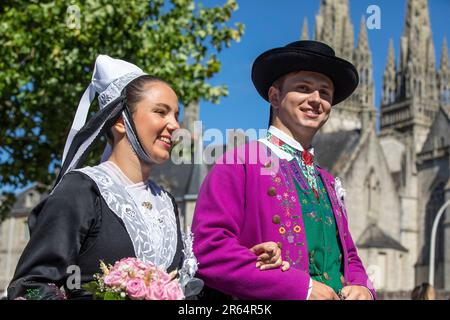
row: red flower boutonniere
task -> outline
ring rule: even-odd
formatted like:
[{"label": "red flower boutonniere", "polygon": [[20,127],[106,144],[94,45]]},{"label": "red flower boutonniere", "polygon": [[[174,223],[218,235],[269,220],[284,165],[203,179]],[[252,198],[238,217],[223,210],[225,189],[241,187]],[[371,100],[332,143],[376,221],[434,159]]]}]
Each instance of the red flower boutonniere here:
[{"label": "red flower boutonniere", "polygon": [[312,165],[313,163],[313,155],[309,152],[306,150],[305,149],[302,153],[302,159],[306,165]]},{"label": "red flower boutonniere", "polygon": [[319,199],[318,191],[314,188],[313,187],[313,192],[315,196],[315,197],[318,201]]}]

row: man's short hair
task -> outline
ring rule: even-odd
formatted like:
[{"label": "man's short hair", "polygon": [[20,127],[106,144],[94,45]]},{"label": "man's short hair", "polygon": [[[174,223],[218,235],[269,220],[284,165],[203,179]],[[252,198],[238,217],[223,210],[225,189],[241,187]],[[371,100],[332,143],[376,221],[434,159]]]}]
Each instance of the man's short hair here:
[{"label": "man's short hair", "polygon": [[[286,78],[289,74],[285,74],[273,82],[272,86],[276,87],[281,93],[283,89],[284,82]],[[268,127],[269,127],[272,125],[273,117],[273,108],[271,104],[270,106],[270,111]]]}]

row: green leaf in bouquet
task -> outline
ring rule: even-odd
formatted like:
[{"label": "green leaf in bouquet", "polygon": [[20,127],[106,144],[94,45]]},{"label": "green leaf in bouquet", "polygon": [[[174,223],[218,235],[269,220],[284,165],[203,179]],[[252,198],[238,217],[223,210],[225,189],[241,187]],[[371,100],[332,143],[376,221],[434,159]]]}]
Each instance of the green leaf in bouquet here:
[{"label": "green leaf in bouquet", "polygon": [[82,288],[93,294],[95,294],[98,290],[98,283],[96,281],[92,281],[82,285]]},{"label": "green leaf in bouquet", "polygon": [[104,297],[105,293],[103,292],[96,292],[93,296],[93,300],[105,300]]},{"label": "green leaf in bouquet", "polygon": [[106,292],[103,299],[106,300],[125,300],[125,298],[121,297],[120,293],[114,292]]},{"label": "green leaf in bouquet", "polygon": [[105,292],[103,292],[97,291],[92,297],[93,300],[105,300]]}]

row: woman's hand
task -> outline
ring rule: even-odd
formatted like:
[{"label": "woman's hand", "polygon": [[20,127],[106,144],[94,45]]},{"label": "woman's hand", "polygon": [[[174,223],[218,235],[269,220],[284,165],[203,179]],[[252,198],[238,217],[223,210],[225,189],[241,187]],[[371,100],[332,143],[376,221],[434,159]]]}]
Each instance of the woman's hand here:
[{"label": "woman's hand", "polygon": [[277,243],[269,241],[271,242],[265,242],[254,246],[250,250],[258,256],[257,259],[256,267],[262,270],[266,270],[273,269],[281,267],[281,270],[284,271],[288,270],[290,268],[290,264],[286,261],[283,261],[281,257],[281,250],[277,244]]}]

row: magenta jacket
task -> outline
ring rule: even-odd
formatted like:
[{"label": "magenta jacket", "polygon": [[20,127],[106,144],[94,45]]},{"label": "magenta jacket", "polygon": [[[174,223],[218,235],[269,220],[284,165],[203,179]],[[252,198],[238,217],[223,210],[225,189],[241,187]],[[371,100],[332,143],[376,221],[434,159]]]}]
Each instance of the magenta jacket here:
[{"label": "magenta jacket", "polygon": [[[204,181],[198,196],[192,226],[194,237],[194,252],[199,262],[197,275],[208,286],[240,299],[306,299],[310,280],[308,252],[307,246],[297,247],[283,240],[278,230],[278,225],[273,222],[273,216],[281,214],[289,206],[291,212],[301,214],[301,210],[291,175],[287,175],[292,168],[292,162],[267,155],[270,151],[264,144],[254,141],[227,153],[218,160]],[[344,277],[348,285],[360,285],[370,288],[373,297],[377,297],[360,259],[349,231],[345,210],[337,198],[334,186],[334,177],[324,170],[318,168],[331,201],[343,249],[344,269]],[[252,246],[266,241],[282,242],[282,251],[299,252],[297,265],[284,272],[279,269],[261,271],[256,266],[256,255],[249,250]],[[300,240],[306,244],[306,238],[303,222],[300,217]]]}]

